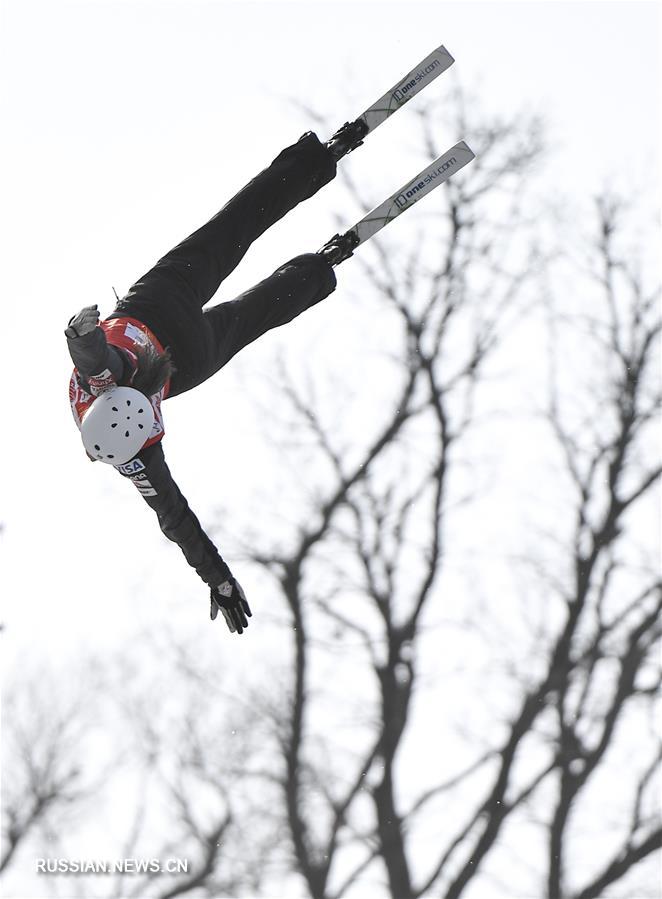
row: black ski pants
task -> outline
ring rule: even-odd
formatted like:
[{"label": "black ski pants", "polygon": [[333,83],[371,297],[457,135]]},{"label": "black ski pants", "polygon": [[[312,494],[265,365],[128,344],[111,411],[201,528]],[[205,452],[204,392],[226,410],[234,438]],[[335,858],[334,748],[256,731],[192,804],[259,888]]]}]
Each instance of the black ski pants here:
[{"label": "black ski pants", "polygon": [[336,164],[328,150],[313,133],[307,133],[298,142],[282,151],[270,166],[253,179],[207,223],[174,248],[130,288],[109,318],[129,316],[145,323],[165,347],[169,348],[177,370],[171,381],[170,396],[178,395],[202,383],[221,368],[241,349],[269,330],[286,323],[330,294],[337,286],[333,269],[322,256],[311,252],[292,259],[271,275],[233,300],[203,310],[222,282],[234,270],[254,240],[300,202],[312,196],[335,176]]}]

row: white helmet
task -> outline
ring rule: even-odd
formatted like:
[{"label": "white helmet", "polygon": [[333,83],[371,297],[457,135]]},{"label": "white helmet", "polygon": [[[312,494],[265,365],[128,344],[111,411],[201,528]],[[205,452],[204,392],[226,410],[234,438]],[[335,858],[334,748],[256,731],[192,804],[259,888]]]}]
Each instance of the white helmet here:
[{"label": "white helmet", "polygon": [[108,464],[121,465],[133,458],[150,436],[155,419],[154,411],[149,399],[135,388],[119,386],[108,389],[99,396],[85,413],[81,422],[81,435],[85,448],[89,455]]}]

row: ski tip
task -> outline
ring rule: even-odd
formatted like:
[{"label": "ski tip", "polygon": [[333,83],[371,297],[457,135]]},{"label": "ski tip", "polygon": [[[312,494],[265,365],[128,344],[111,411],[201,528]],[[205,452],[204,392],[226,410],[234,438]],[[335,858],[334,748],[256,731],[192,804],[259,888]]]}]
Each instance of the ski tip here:
[{"label": "ski tip", "polygon": [[475,158],[475,154],[464,140],[460,140],[449,152],[456,151],[462,151],[469,154],[469,161]]},{"label": "ski tip", "polygon": [[434,52],[443,54],[447,56],[450,60],[449,65],[452,65],[455,61],[455,59],[448,49],[442,44]]}]

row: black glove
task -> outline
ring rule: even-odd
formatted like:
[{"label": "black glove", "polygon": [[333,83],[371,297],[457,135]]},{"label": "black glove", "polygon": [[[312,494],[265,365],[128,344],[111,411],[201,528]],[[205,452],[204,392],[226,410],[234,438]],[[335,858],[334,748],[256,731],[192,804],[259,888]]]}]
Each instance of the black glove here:
[{"label": "black glove", "polygon": [[251,618],[252,614],[241,585],[232,576],[217,587],[211,589],[211,599],[210,614],[211,620],[215,620],[218,614],[219,609],[223,614],[226,623],[231,633],[242,634],[244,629],[248,626],[247,616]]},{"label": "black glove", "polygon": [[97,304],[83,308],[77,315],[71,318],[64,334],[69,338],[77,338],[89,333],[96,328],[100,315]]}]

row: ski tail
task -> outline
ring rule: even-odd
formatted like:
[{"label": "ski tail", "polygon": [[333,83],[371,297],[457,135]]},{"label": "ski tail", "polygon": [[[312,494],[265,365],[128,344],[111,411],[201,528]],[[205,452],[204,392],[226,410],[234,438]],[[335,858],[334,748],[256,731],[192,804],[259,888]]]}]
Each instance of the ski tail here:
[{"label": "ski tail", "polygon": [[360,117],[367,125],[369,133],[394,113],[453,64],[455,60],[446,48],[442,45],[431,53],[401,79],[385,94],[368,108]]},{"label": "ski tail", "polygon": [[373,210],[345,233],[355,233],[354,246],[359,246],[437,187],[446,181],[476,157],[465,141],[461,141],[448,150],[408,182],[399,190]]}]

